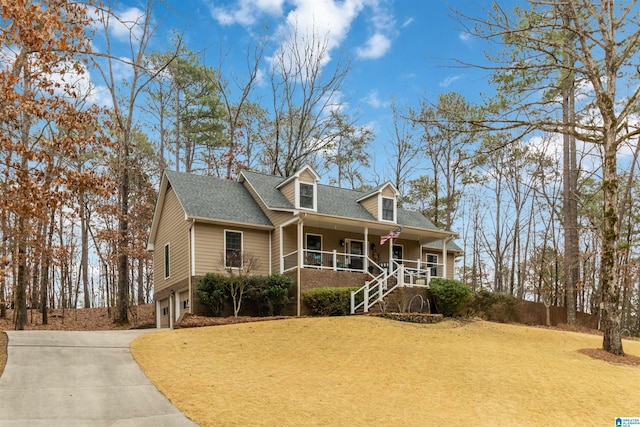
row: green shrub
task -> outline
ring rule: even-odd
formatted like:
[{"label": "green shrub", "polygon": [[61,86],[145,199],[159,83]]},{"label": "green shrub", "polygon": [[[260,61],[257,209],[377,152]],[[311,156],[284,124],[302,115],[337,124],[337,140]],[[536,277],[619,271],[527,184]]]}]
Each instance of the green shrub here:
[{"label": "green shrub", "polygon": [[292,284],[292,280],[289,276],[277,274],[266,276],[251,276],[248,280],[246,292],[248,298],[252,303],[252,305],[259,315],[279,315],[284,307],[289,303],[289,290]]},{"label": "green shrub", "polygon": [[510,293],[498,293],[483,289],[474,293],[468,304],[469,314],[477,316],[487,320],[500,322],[504,323],[516,320],[517,315],[518,299]]},{"label": "green shrub", "polygon": [[357,290],[357,287],[325,287],[307,290],[302,293],[303,300],[305,304],[311,311],[313,315],[329,316],[342,315],[346,315],[350,313],[350,299],[351,291]]},{"label": "green shrub", "polygon": [[440,278],[433,278],[429,284],[430,291],[434,298],[437,311],[445,316],[449,317],[454,316],[467,300],[471,294],[469,287],[456,280]]},{"label": "green shrub", "polygon": [[289,290],[293,283],[292,279],[288,276],[280,274],[272,274],[274,275],[267,276],[264,285],[264,295],[265,301],[268,306],[270,315],[279,315],[284,307],[289,303]]},{"label": "green shrub", "polygon": [[225,283],[228,278],[220,274],[207,273],[206,275],[199,279],[196,285],[196,293],[201,303],[211,309],[212,313],[216,316],[220,315],[229,297],[225,287]]}]

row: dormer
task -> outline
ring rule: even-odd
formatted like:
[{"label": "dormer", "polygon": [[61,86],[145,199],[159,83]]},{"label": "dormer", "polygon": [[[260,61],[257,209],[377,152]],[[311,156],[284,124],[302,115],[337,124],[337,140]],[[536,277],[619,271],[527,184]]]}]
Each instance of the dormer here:
[{"label": "dormer", "polygon": [[301,169],[278,185],[277,187],[292,205],[297,209],[313,211],[317,211],[317,182],[321,179],[311,166],[305,165]]},{"label": "dormer", "polygon": [[364,196],[357,200],[375,219],[382,222],[395,223],[397,222],[397,200],[400,193],[390,181],[372,190]]}]

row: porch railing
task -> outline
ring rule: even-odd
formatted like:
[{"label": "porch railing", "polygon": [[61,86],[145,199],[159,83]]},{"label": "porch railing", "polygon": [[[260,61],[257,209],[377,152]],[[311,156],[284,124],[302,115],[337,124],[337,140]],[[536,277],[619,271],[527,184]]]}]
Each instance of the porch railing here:
[{"label": "porch railing", "polygon": [[[369,266],[378,267],[373,261],[369,260],[363,255],[343,253],[335,251],[321,251],[317,250],[303,249],[302,256],[302,267],[324,269],[336,271],[354,271],[367,272]],[[295,251],[283,256],[283,269],[285,272],[293,269],[298,266],[298,251]]]},{"label": "porch railing", "polygon": [[[444,272],[444,265],[410,260],[392,260],[390,268],[366,283],[360,289],[351,292],[350,311],[352,314],[361,309],[366,313],[375,304],[381,301],[395,290],[400,287],[406,286],[411,287],[424,287],[428,288],[433,272],[437,272],[437,268]],[[389,287],[389,279],[393,277],[397,280],[392,287]]]}]

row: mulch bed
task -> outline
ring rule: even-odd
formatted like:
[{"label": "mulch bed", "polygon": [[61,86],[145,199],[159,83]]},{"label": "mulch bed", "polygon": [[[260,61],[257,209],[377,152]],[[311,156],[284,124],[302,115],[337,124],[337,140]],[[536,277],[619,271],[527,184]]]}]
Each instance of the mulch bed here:
[{"label": "mulch bed", "polygon": [[595,359],[618,365],[623,365],[636,367],[640,367],[640,356],[629,355],[619,356],[609,353],[602,349],[581,349],[577,351]]},{"label": "mulch bed", "polygon": [[207,326],[228,325],[226,324],[242,323],[272,320],[291,319],[291,316],[276,316],[262,317],[240,316],[236,319],[232,316],[228,317],[209,317],[196,315],[188,313],[185,313],[174,325],[174,329],[185,328],[189,328]]}]

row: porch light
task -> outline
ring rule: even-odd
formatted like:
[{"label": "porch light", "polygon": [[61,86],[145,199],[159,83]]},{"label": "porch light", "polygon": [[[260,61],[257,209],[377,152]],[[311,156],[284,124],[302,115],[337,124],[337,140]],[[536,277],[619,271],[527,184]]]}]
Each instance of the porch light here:
[{"label": "porch light", "polygon": [[345,242],[344,239],[340,239],[339,242],[340,246],[343,247],[345,246]]}]

